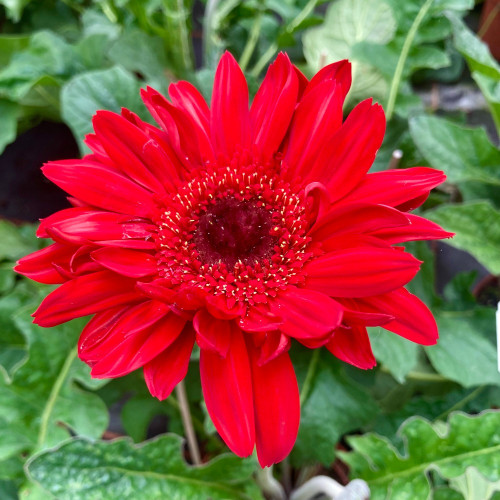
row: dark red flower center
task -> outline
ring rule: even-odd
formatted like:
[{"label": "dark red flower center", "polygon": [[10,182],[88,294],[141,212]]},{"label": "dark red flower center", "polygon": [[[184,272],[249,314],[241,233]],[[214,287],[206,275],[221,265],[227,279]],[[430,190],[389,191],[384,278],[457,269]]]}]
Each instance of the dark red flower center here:
[{"label": "dark red flower center", "polygon": [[233,197],[217,200],[215,205],[209,207],[205,213],[200,216],[193,240],[202,263],[211,265],[220,262],[225,263],[227,268],[231,270],[238,261],[246,265],[252,265],[271,256],[276,239],[270,233],[272,225],[272,214],[264,208],[257,206],[254,202],[244,200],[240,201]]},{"label": "dark red flower center", "polygon": [[244,301],[248,305],[266,301],[291,284],[300,286],[304,281],[302,267],[312,254],[307,249],[310,238],[306,236],[309,224],[303,191],[298,190],[281,177],[280,159],[276,159],[276,165],[260,165],[252,163],[251,159],[236,156],[228,166],[212,166],[192,172],[193,178],[180,187],[177,193],[160,201],[157,222],[158,229],[156,237],[158,270],[161,277],[168,279],[174,287],[199,287],[212,294],[226,296],[229,305]]}]

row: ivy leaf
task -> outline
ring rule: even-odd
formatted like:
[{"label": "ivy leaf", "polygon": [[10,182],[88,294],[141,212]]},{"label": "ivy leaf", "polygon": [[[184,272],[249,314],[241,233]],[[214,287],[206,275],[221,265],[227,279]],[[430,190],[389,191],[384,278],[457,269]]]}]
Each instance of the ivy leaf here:
[{"label": "ivy leaf", "polygon": [[452,413],[447,424],[433,425],[422,418],[411,418],[402,425],[399,432],[405,442],[405,452],[401,456],[386,438],[371,433],[360,437],[351,437],[347,439],[353,449],[352,453],[341,453],[342,459],[351,467],[351,476],[364,479],[368,482],[371,492],[371,500],[377,500],[430,498],[432,488],[427,475],[429,471],[436,470],[445,479],[455,478],[463,474],[472,465],[489,481],[498,481],[500,477],[499,459],[500,455],[500,411],[487,411],[477,416],[471,416],[461,413]]},{"label": "ivy leaf", "polygon": [[83,73],[74,77],[64,85],[61,94],[61,112],[63,119],[73,132],[79,142],[82,153],[87,149],[82,140],[85,135],[92,132],[92,117],[97,110],[104,109],[119,112],[123,106],[144,116],[144,107],[139,95],[140,83],[132,74],[118,66],[108,69]]},{"label": "ivy leaf", "polygon": [[[298,377],[302,382],[301,395],[302,399],[301,420],[297,441],[292,452],[291,459],[293,464],[298,465],[317,462],[327,465],[333,461],[335,454],[335,445],[345,433],[361,427],[373,418],[379,409],[368,394],[342,373],[342,364],[335,359],[329,352],[309,351],[296,349],[293,357],[295,369]],[[307,380],[307,373],[313,376],[309,378],[309,388],[304,388],[304,379]]]},{"label": "ivy leaf", "polygon": [[98,498],[118,498],[122,500],[134,500],[138,498],[180,500],[188,498],[192,500],[216,499],[253,500],[262,498],[251,477],[257,466],[253,459],[241,459],[231,454],[222,455],[199,467],[188,466],[181,455],[182,438],[173,434],[168,434],[136,446],[128,439],[120,439],[110,442],[92,442],[82,439],[75,439],[61,445],[55,449],[38,454],[27,463],[28,475],[60,500],[84,500]]},{"label": "ivy leaf", "polygon": [[489,481],[474,467],[469,467],[463,475],[450,480],[451,487],[461,493],[465,500],[489,500],[495,492],[500,492],[500,481]]},{"label": "ivy leaf", "polygon": [[489,140],[483,128],[470,128],[462,127],[444,119],[426,115],[422,115],[410,119],[410,131],[413,139],[422,154],[433,167],[441,169],[446,173],[449,182],[456,183],[472,181],[480,181],[500,186],[500,174],[498,170],[500,163],[500,152]]},{"label": "ivy leaf", "polygon": [[[312,72],[316,72],[324,65],[343,59],[352,59],[352,47],[361,42],[384,45],[392,39],[396,30],[396,23],[392,10],[387,3],[377,0],[340,0],[331,4],[327,11],[324,22],[321,26],[310,29],[303,35],[304,55]],[[353,83],[350,93],[352,99],[361,99],[368,96],[383,97],[387,90],[387,85],[378,69],[374,66],[357,61],[352,62]]]},{"label": "ivy leaf", "polygon": [[480,201],[453,205],[443,205],[433,210],[426,212],[426,217],[441,225],[449,231],[456,232],[455,236],[446,243],[470,253],[493,274],[500,274],[500,211],[496,209],[487,201]]}]

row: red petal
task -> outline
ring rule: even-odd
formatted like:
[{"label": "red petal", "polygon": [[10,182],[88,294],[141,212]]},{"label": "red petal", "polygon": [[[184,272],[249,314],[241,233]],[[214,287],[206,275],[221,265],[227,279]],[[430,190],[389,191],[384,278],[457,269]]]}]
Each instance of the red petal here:
[{"label": "red petal", "polygon": [[135,238],[150,239],[155,226],[142,220],[125,215],[112,212],[100,211],[76,207],[59,211],[45,219],[43,219],[37,232],[38,237],[50,236],[76,245],[87,244],[91,241],[123,239],[127,240]]},{"label": "red petal", "polygon": [[245,331],[252,332],[264,332],[277,329],[283,322],[282,318],[275,315],[276,314],[271,313],[267,304],[259,304],[249,308],[246,315],[241,318],[238,325]]},{"label": "red petal", "polygon": [[361,369],[368,369],[372,368],[376,365],[376,361],[371,349],[369,338],[365,327],[357,325],[349,328],[338,328],[329,342],[326,347],[334,356]]},{"label": "red petal", "polygon": [[109,248],[102,248],[91,253],[92,258],[102,266],[112,271],[116,272],[125,276],[137,278],[154,274],[158,272],[156,259],[152,255],[139,251],[126,249],[107,247]]},{"label": "red petal", "polygon": [[351,73],[351,63],[347,60],[343,60],[327,65],[315,74],[307,86],[304,91],[304,96],[306,95],[322,83],[326,81],[336,81],[338,91],[342,92],[343,98],[344,100],[349,90],[352,82]]},{"label": "red petal", "polygon": [[255,427],[251,373],[247,349],[242,332],[238,329],[234,329],[232,336],[230,348],[225,359],[210,350],[201,350],[200,357],[200,369],[202,389],[208,412],[219,434],[232,451],[239,456],[247,456],[252,453],[255,442]]},{"label": "red petal", "polygon": [[138,300],[140,296],[135,290],[135,280],[122,277],[109,271],[102,271],[76,278],[63,284],[45,298],[34,314],[36,324],[46,327],[54,326],[75,318],[98,312],[108,308]]},{"label": "red petal", "polygon": [[309,262],[304,268],[307,275],[307,286],[313,289],[332,296],[341,297],[365,297],[389,292],[402,286],[410,281],[416,275],[421,263],[410,254],[390,248],[366,247],[358,247],[327,253]]},{"label": "red petal", "polygon": [[290,286],[274,300],[270,304],[271,311],[275,314],[283,318],[284,321],[280,328],[283,332],[292,337],[299,338],[323,337],[331,332],[341,324],[343,309],[340,304],[326,295],[313,290]]},{"label": "red petal", "polygon": [[281,461],[289,454],[296,440],[300,419],[300,403],[298,386],[293,367],[288,354],[284,353],[264,364],[259,364],[259,351],[249,343],[249,355],[251,367],[255,412],[255,431],[257,454],[261,467],[265,467]]},{"label": "red petal", "polygon": [[151,140],[142,130],[120,115],[109,111],[98,111],[93,118],[93,125],[96,133],[102,145],[117,167],[137,183],[154,192],[162,193],[166,190],[155,174],[160,169],[161,155],[154,159],[147,155],[143,155],[145,145]]},{"label": "red petal", "polygon": [[165,350],[151,361],[144,366],[144,375],[146,383],[151,395],[161,400],[166,399],[171,393],[177,384],[184,379],[187,373],[191,354],[193,348],[195,337],[195,331],[187,325],[174,342]]},{"label": "red petal", "polygon": [[102,165],[83,160],[59,160],[61,161],[47,163],[42,169],[46,177],[73,196],[91,205],[121,213],[149,217],[154,213],[155,208],[151,194],[124,176]]},{"label": "red petal", "polygon": [[258,365],[261,366],[276,358],[276,357],[289,350],[291,346],[290,338],[286,335],[279,331],[272,331],[264,334],[265,335],[264,342],[260,346],[260,353],[258,361]]},{"label": "red petal", "polygon": [[193,85],[186,81],[175,82],[169,85],[169,94],[174,105],[188,114],[197,125],[209,135],[210,130],[210,112],[207,104],[205,100],[198,90]]},{"label": "red petal", "polygon": [[177,339],[185,324],[185,320],[173,313],[169,313],[154,324],[141,330],[128,333],[125,327],[126,322],[122,317],[111,334],[100,346],[103,355],[92,367],[91,376],[95,378],[113,378],[123,376],[145,365],[166,349]]},{"label": "red petal", "polygon": [[446,178],[443,172],[431,168],[423,167],[414,167],[414,168],[391,170],[367,174],[365,178],[353,192],[347,197],[342,200],[341,203],[363,200],[363,202],[387,205],[400,209],[402,205],[407,210],[411,210],[418,207],[427,197],[431,189],[442,183]]},{"label": "red petal", "polygon": [[200,309],[195,315],[193,321],[193,326],[197,334],[197,342],[201,349],[211,350],[217,353],[222,357],[226,357],[230,344],[231,340],[232,322],[225,320],[215,318],[204,309]]},{"label": "red petal", "polygon": [[216,153],[224,154],[230,159],[238,149],[248,147],[250,134],[248,103],[248,88],[244,75],[231,53],[227,52],[222,57],[216,71],[212,96],[211,109],[211,133],[213,145]]},{"label": "red petal", "polygon": [[[321,151],[313,163],[309,166],[306,180],[318,180],[324,183],[331,192],[334,199],[338,199],[350,192],[363,178],[373,163],[376,154],[382,143],[385,131],[385,116],[382,108],[379,104],[372,105],[371,100],[366,100],[356,106],[350,113],[340,129],[334,134],[328,134],[323,142]],[[368,201],[360,197],[355,201]]]},{"label": "red petal", "polygon": [[319,218],[310,231],[310,235],[317,241],[321,241],[333,237],[337,237],[342,234],[349,233],[370,233],[382,229],[405,226],[411,224],[405,214],[388,206],[360,203],[353,203],[333,207],[323,216]]},{"label": "red petal", "polygon": [[424,345],[433,345],[437,342],[438,336],[437,326],[434,318],[431,312],[423,302],[403,288],[375,297],[368,297],[359,302],[370,311],[380,312],[394,316],[394,320],[383,325],[384,328],[397,334],[413,342]]},{"label": "red petal", "polygon": [[342,123],[342,107],[343,99],[342,92],[339,92],[334,81],[324,81],[318,85],[302,99],[295,112],[291,127],[284,158],[290,167],[290,173],[294,176],[303,176],[311,167],[312,163],[322,148],[326,139],[339,128]]},{"label": "red petal", "polygon": [[108,309],[98,313],[90,320],[84,328],[79,338],[78,345],[78,353],[81,360],[90,364],[91,365],[93,357],[91,353],[96,348],[105,340],[112,330],[113,327],[124,312],[128,309],[122,306],[117,307]]},{"label": "red petal", "polygon": [[262,159],[269,159],[278,149],[288,129],[297,102],[299,81],[287,55],[280,53],[274,63],[270,65],[266,75],[253,101],[250,112],[250,117],[252,128],[253,143],[256,147],[256,152]]},{"label": "red petal", "polygon": [[214,155],[209,137],[206,132],[202,129],[187,115],[181,110],[172,105],[167,99],[149,86],[146,90],[142,90],[141,93],[145,103],[151,113],[166,132],[170,143],[175,151],[179,159],[189,168],[195,165],[201,166],[207,161],[214,161]]},{"label": "red petal", "polygon": [[56,243],[32,253],[20,259],[13,270],[29,278],[41,283],[50,284],[57,284],[65,282],[67,278],[57,271],[53,264],[68,266],[71,258],[75,251],[74,247]]},{"label": "red petal", "polygon": [[440,239],[453,237],[454,233],[447,232],[438,225],[422,217],[411,214],[405,214],[410,223],[409,225],[402,227],[389,227],[377,229],[369,233],[371,235],[381,239],[390,244],[399,243],[408,241],[419,240]]}]

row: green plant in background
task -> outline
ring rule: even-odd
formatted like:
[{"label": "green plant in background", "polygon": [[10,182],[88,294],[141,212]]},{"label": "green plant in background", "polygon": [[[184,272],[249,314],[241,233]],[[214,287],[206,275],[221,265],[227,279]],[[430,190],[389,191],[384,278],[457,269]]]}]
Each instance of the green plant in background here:
[{"label": "green plant in background", "polygon": [[[500,274],[500,153],[483,129],[466,127],[462,115],[437,116],[425,108],[415,90],[414,82],[457,81],[465,65],[482,93],[499,132],[500,128],[500,68],[485,46],[461,19],[474,6],[470,0],[349,1],[253,0],[246,2],[208,0],[199,19],[192,18],[193,3],[172,0],[30,1],[0,1],[4,25],[0,37],[0,150],[40,119],[61,120],[70,127],[84,153],[83,136],[90,131],[91,117],[98,108],[118,111],[122,105],[144,116],[138,90],[147,84],[165,92],[169,81],[183,77],[198,83],[209,96],[214,65],[222,51],[229,48],[256,81],[277,51],[285,49],[307,74],[334,60],[348,57],[354,64],[354,82],[348,106],[375,94],[389,118],[386,138],[375,164],[377,171],[387,168],[394,150],[402,150],[401,166],[429,165],[446,171],[448,187],[424,205],[425,215],[457,234],[449,243],[472,254],[490,273]],[[427,245],[418,243],[413,250],[426,258],[422,274],[409,287],[427,302],[437,317],[441,338],[437,346],[423,348],[374,328],[370,335],[380,367],[365,373],[297,347],[292,353],[301,392],[302,420],[298,440],[289,461],[276,468],[275,475],[286,484],[293,466],[302,481],[339,458],[350,466],[350,478],[361,477],[372,487],[372,498],[423,498],[480,500],[500,497],[498,467],[499,411],[486,409],[500,406],[500,376],[496,369],[494,310],[478,303],[470,291],[474,277],[469,274],[458,275],[439,297],[436,293],[433,254]],[[196,375],[186,379],[196,433],[204,446],[206,464],[198,469],[187,465],[180,451],[181,439],[172,433],[144,443],[151,420],[158,414],[168,417],[168,432],[183,433],[176,399],[160,403],[148,396],[137,374],[109,382],[91,380],[86,367],[76,357],[77,324],[43,330],[32,324],[29,315],[42,296],[37,285],[14,276],[10,270],[16,258],[38,248],[33,228],[0,222],[0,499],[47,499],[47,492],[60,499],[137,498],[130,484],[140,484],[147,498],[261,498],[256,481],[257,461],[227,455],[213,428],[207,422]],[[101,440],[109,424],[110,407],[125,400],[120,423],[137,444],[125,438],[114,441]],[[202,66],[194,65],[193,26],[202,26]],[[353,451],[338,453],[336,446],[351,431],[358,435],[346,439]]]}]

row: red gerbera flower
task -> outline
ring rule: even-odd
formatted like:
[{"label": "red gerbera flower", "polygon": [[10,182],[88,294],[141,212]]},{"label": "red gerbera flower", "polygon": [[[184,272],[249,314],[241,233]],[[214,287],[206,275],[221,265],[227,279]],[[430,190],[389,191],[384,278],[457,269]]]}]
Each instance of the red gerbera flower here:
[{"label": "red gerbera flower", "polygon": [[225,443],[240,457],[251,454],[255,446],[262,467],[278,462],[289,453],[297,436],[300,409],[298,387],[288,352],[292,338],[312,349],[324,346],[338,358],[364,369],[376,365],[365,327],[379,325],[416,343],[434,345],[438,334],[433,316],[422,302],[403,288],[415,275],[421,263],[395,244],[411,240],[442,238],[452,235],[433,223],[407,212],[421,205],[431,190],[445,179],[444,173],[426,167],[367,174],[384,136],[385,120],[382,108],[368,100],[361,103],[343,121],[342,105],[351,83],[350,64],[345,60],[326,67],[309,82],[283,53],[272,64],[249,110],[247,82],[233,57],[227,52],[218,65],[210,109],[194,86],[184,81],[170,85],[170,101],[149,87],[141,95],[160,129],[142,121],[125,108],[121,115],[101,110],[93,119],[95,132],[85,139],[93,153],[80,160],[52,161],[42,168],[47,177],[70,194],[73,206],[42,220],[37,236],[54,240],[53,244],[20,260],[15,270],[42,283],[62,283],[42,303],[34,315],[36,324],[47,327],[94,313],[79,339],[79,357],[91,367],[93,378],[120,377],[142,367],[151,395],[164,400],[186,374],[194,342],[200,347],[201,382],[208,411]]}]

